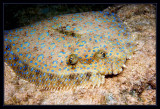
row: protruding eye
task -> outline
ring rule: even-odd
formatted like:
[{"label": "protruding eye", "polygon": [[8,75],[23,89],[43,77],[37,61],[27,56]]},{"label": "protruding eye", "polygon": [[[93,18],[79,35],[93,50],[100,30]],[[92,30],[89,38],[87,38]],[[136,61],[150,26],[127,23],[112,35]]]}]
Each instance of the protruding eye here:
[{"label": "protruding eye", "polygon": [[106,55],[104,51],[100,50],[95,54],[95,57],[100,59],[105,58]]},{"label": "protruding eye", "polygon": [[75,65],[78,61],[78,57],[74,54],[71,54],[69,57],[69,62],[71,65]]}]

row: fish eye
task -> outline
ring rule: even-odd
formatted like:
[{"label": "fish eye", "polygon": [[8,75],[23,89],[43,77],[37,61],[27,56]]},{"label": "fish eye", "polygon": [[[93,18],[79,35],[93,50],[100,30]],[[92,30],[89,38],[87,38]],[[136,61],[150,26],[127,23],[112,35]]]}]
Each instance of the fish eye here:
[{"label": "fish eye", "polygon": [[69,57],[69,62],[71,65],[75,65],[78,61],[78,57],[74,54],[71,54]]},{"label": "fish eye", "polygon": [[103,52],[101,52],[103,58],[105,58],[105,53]]},{"label": "fish eye", "polygon": [[101,51],[96,52],[95,57],[100,59],[105,58],[106,55],[104,51],[100,50]]}]

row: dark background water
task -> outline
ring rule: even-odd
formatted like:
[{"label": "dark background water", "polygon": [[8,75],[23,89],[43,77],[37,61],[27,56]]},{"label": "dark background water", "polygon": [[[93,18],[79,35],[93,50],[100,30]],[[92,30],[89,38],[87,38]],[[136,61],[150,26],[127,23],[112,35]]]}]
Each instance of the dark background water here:
[{"label": "dark background water", "polygon": [[53,16],[62,14],[73,13],[83,12],[92,11],[101,11],[105,9],[109,6],[111,6],[114,4],[4,4],[4,30],[8,30],[16,28],[23,26],[28,25],[40,20],[46,19]]}]

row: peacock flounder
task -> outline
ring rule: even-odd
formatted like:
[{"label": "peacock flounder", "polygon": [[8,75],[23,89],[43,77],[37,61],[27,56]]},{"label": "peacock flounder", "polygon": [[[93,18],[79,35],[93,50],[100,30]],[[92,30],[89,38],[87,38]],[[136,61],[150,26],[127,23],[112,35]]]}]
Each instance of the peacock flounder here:
[{"label": "peacock flounder", "polygon": [[58,89],[80,85],[84,87],[90,83],[94,86],[104,83],[105,75],[118,74],[122,71],[122,66],[124,66],[126,61],[133,53],[136,47],[135,41],[134,40],[129,33],[126,27],[114,13],[105,12],[101,11],[93,11],[91,12],[77,13],[73,14],[61,15],[56,16],[51,19],[47,20],[43,20],[32,25],[31,25],[16,29],[7,31],[7,34],[4,35],[4,58],[5,62],[9,64],[13,69],[17,75],[30,82],[32,82],[39,86],[46,87],[44,88]]}]

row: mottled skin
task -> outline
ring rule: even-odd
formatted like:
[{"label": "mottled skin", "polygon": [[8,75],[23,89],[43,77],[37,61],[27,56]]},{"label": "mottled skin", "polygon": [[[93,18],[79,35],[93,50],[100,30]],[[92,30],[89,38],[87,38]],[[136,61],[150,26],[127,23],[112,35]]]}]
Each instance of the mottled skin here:
[{"label": "mottled skin", "polygon": [[44,20],[31,25],[20,28],[14,30],[10,30],[5,36],[4,47],[4,54],[5,60],[15,71],[17,75],[23,78],[40,86],[48,88],[61,88],[75,86],[80,85],[84,86],[88,84],[88,82],[92,82],[93,86],[95,85],[99,85],[104,82],[104,76],[110,74],[117,74],[122,71],[122,67],[126,61],[126,59],[130,57],[135,49],[135,43],[133,39],[132,39],[123,23],[112,13],[96,12],[86,12],[84,13],[80,13],[64,15],[60,15],[48,20]]}]

